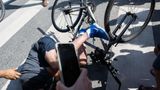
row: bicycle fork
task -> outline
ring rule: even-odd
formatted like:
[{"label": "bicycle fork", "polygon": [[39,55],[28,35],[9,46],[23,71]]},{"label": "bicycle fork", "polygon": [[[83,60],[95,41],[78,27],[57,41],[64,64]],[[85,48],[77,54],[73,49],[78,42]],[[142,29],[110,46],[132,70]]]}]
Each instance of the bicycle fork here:
[{"label": "bicycle fork", "polygon": [[118,79],[117,74],[120,72],[116,69],[115,69],[111,63],[112,62],[106,62],[105,64],[107,67],[109,71],[115,80],[119,85],[118,90],[122,89],[121,88],[121,82],[119,78]]},{"label": "bicycle fork", "polygon": [[[136,14],[132,14],[131,12],[127,12],[123,18],[122,18],[120,22],[115,29],[114,28],[113,35],[116,37],[114,38],[118,38],[117,41],[120,41],[122,36],[123,34],[124,36],[124,34],[131,24],[135,21],[137,17]],[[122,26],[122,24],[126,19],[127,17],[131,16],[132,17],[124,28],[121,33],[117,36],[116,33]]]}]

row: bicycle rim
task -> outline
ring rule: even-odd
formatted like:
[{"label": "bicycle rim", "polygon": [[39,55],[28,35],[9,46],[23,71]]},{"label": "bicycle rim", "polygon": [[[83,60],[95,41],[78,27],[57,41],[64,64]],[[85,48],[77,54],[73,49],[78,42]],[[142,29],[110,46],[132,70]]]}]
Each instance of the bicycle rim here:
[{"label": "bicycle rim", "polygon": [[5,13],[5,8],[3,2],[0,0],[0,22],[4,19]]},{"label": "bicycle rim", "polygon": [[136,19],[131,23],[127,30],[121,38],[124,42],[130,41],[131,40],[138,36],[145,28],[148,24],[152,16],[152,14],[154,10],[155,4],[155,0],[110,0],[107,7],[105,12],[105,16],[104,25],[107,32],[109,33],[110,37],[114,38],[114,37],[119,35],[120,33],[128,23],[131,19],[134,19],[130,16],[127,16],[127,17],[124,21],[121,26],[115,34],[113,36],[113,32],[122,19],[125,15],[125,14],[129,12],[135,15],[136,15]]},{"label": "bicycle rim", "polygon": [[[52,16],[51,14],[52,23],[56,30],[60,31],[61,32],[66,32],[70,30],[66,27],[68,26],[72,28],[73,30],[74,28],[78,23],[79,19],[80,20],[82,13],[82,9],[80,8],[82,5],[82,0],[55,0],[55,1],[52,8]],[[68,11],[65,10],[69,9],[68,10]],[[72,11],[71,9],[72,7]]]}]

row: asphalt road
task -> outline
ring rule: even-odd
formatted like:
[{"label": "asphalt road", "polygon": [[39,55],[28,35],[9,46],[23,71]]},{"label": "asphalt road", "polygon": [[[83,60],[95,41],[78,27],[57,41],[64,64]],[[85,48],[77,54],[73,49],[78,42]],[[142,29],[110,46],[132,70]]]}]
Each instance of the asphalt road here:
[{"label": "asphalt road", "polygon": [[[46,32],[54,30],[54,29],[51,22],[51,8],[54,1],[50,1],[49,5],[45,8],[41,6],[41,1],[39,0],[14,0],[7,3],[6,4],[6,15],[4,20],[0,24],[0,62],[1,60],[0,67],[1,69],[12,68],[20,66],[20,64],[24,61],[27,56],[29,51],[32,44],[42,36],[42,33],[39,31],[40,29]],[[136,90],[137,87],[141,84],[147,85],[152,86],[150,85],[155,85],[154,78],[150,75],[149,71],[150,69],[155,56],[153,53],[153,48],[155,43],[160,43],[160,37],[159,39],[160,32],[158,31],[160,24],[159,19],[160,21],[159,12],[160,6],[160,2],[157,0],[156,9],[154,13],[154,18],[153,16],[152,21],[141,35],[132,41],[125,44],[121,44],[116,47],[112,48],[118,61],[114,62],[115,67],[119,70],[122,76],[122,89],[120,90]],[[93,83],[92,87],[96,89],[94,90],[104,90],[105,88],[106,87],[101,87],[101,83],[97,82],[100,81],[98,80],[103,81],[107,80],[107,90],[117,90],[117,85],[113,78],[112,78],[110,74],[109,73],[107,78],[107,72],[106,68],[102,66],[98,66],[90,65],[89,68],[89,76]],[[96,10],[95,15],[98,21],[98,24],[102,26],[103,28],[103,17],[106,5],[107,5],[108,1],[106,0],[92,0],[96,5]],[[14,81],[11,81],[14,83],[9,84],[8,80],[1,78],[0,81],[0,88],[2,88],[2,90],[6,90],[5,84],[6,85],[11,85],[11,87],[7,89],[8,90],[17,90],[19,89],[15,89],[16,85]],[[63,38],[59,33],[55,35],[60,38]],[[90,51],[89,47],[88,49],[88,53]]]}]

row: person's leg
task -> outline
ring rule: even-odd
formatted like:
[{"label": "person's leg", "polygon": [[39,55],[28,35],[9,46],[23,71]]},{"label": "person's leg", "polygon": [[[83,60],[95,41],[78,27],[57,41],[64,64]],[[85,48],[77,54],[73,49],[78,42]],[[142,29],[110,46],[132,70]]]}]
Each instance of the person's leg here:
[{"label": "person's leg", "polygon": [[79,60],[80,58],[80,64],[82,65],[86,65],[87,63],[87,58],[85,48],[83,45],[83,44],[86,40],[90,38],[97,37],[104,39],[109,40],[109,35],[105,32],[106,31],[97,24],[95,23],[93,24],[87,29],[83,29],[79,30],[79,34],[78,35],[79,37],[74,40],[73,43],[75,47],[76,50],[78,50]]},{"label": "person's leg", "polygon": [[48,73],[46,70],[42,70],[39,74],[33,73],[29,72],[31,73],[27,73],[23,74],[22,75],[20,79],[22,83],[22,86],[23,90],[36,90],[45,88],[49,88],[49,84],[52,84],[50,83],[52,79],[52,78]]},{"label": "person's leg", "polygon": [[78,58],[79,56],[80,66],[85,66],[87,63],[87,54],[85,48],[85,46],[83,44],[78,50],[78,56],[79,54]]},{"label": "person's leg", "polygon": [[87,39],[89,39],[89,35],[88,37],[87,33],[85,33],[83,34],[74,40],[73,43],[74,45],[76,50],[78,50]]}]

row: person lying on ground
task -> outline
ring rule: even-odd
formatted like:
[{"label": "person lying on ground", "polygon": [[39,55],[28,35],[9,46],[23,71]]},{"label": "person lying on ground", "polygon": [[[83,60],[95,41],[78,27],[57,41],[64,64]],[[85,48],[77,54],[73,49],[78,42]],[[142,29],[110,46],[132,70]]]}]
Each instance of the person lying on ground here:
[{"label": "person lying on ground", "polygon": [[[49,86],[52,81],[54,77],[55,80],[58,76],[59,77],[58,71],[59,69],[57,59],[57,54],[55,48],[56,40],[51,35],[47,35],[43,37],[42,37],[35,43],[33,45],[31,49],[25,62],[21,67],[23,67],[19,70],[22,74],[21,78],[20,76],[20,81],[22,82],[22,86],[23,90],[30,90],[47,89],[48,90],[48,84]],[[108,35],[105,31],[105,30],[100,27],[95,23],[92,25],[91,25],[89,29],[85,30],[80,30],[83,34],[76,38],[73,42],[75,48],[78,53],[78,58],[80,63],[80,67],[82,64],[82,66],[87,64],[87,58],[85,48],[83,45],[84,42],[90,38],[95,37],[97,37],[102,38],[107,40],[108,39]]]}]

